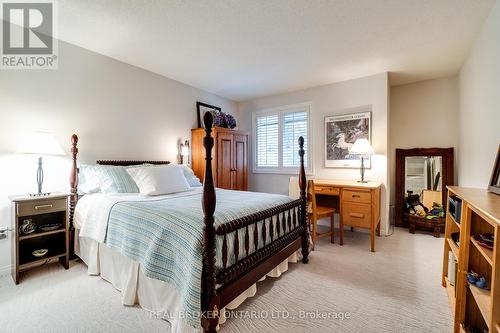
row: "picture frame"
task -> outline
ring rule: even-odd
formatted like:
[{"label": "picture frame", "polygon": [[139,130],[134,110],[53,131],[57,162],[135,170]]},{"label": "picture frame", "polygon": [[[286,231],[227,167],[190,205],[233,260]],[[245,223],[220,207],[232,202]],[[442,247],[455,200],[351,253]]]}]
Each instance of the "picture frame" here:
[{"label": "picture frame", "polygon": [[202,121],[203,115],[207,112],[211,112],[216,111],[214,110],[221,111],[221,107],[214,106],[209,104],[197,101],[196,104],[197,110],[197,114],[198,128],[203,128]]},{"label": "picture frame", "polygon": [[500,195],[500,144],[498,148],[498,149],[490,180],[488,188],[489,192],[496,193],[494,194]]},{"label": "picture frame", "polygon": [[[366,138],[371,144],[371,106],[366,108],[366,111],[337,115],[325,116],[324,121],[325,167],[330,168],[359,168],[361,165],[361,159],[359,155],[349,155],[349,150],[357,139],[362,138]],[[371,168],[371,156],[365,157],[365,168]]]}]

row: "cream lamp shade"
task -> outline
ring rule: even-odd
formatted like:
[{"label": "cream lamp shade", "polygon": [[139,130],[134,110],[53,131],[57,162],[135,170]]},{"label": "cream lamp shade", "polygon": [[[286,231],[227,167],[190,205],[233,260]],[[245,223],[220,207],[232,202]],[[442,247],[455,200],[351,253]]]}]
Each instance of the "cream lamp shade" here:
[{"label": "cream lamp shade", "polygon": [[364,162],[364,157],[367,155],[373,155],[374,151],[368,140],[364,138],[359,138],[361,139],[357,139],[353,146],[351,148],[349,152],[350,154],[355,155],[361,155],[361,164],[360,168],[361,178],[362,179],[357,182],[363,183],[367,182],[364,178],[365,171]]},{"label": "cream lamp shade", "polygon": [[36,176],[38,188],[38,193],[31,195],[41,196],[50,194],[48,193],[43,193],[42,188],[44,177],[43,169],[42,164],[43,164],[41,155],[64,155],[64,151],[58,143],[56,139],[50,133],[44,132],[34,132],[29,134],[22,138],[18,144],[17,148],[17,152],[22,153],[31,154],[35,154],[39,155],[38,162],[38,167]]},{"label": "cream lamp shade", "polygon": [[22,138],[18,144],[17,148],[17,152],[22,153],[42,155],[65,155],[63,150],[53,135],[47,132],[39,132],[33,132],[29,134]]},{"label": "cream lamp shade", "polygon": [[368,140],[365,138],[361,138],[356,140],[356,141],[350,150],[349,153],[355,155],[373,155],[374,151]]}]

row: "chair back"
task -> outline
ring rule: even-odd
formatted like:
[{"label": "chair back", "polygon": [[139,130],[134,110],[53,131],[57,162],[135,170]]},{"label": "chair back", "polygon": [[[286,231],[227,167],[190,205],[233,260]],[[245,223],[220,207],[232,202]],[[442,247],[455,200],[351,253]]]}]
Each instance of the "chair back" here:
[{"label": "chair back", "polygon": [[424,206],[430,210],[433,208],[433,203],[435,202],[439,204],[442,204],[442,191],[424,190],[422,192],[422,202]]},{"label": "chair back", "polygon": [[298,177],[294,176],[289,178],[289,196],[294,199],[298,199],[300,198],[300,194],[299,181]]},{"label": "chair back", "polygon": [[309,180],[308,182],[307,191],[307,201],[308,203],[307,208],[307,212],[310,214],[315,214],[317,210],[316,207],[316,197],[314,189],[314,184],[313,180]]}]

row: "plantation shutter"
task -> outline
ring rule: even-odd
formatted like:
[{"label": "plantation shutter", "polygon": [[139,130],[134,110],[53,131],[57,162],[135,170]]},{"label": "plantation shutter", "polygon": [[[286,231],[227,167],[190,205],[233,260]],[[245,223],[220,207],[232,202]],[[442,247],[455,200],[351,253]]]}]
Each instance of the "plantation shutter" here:
[{"label": "plantation shutter", "polygon": [[278,114],[269,114],[267,115],[260,115],[256,116],[256,155],[257,168],[277,168],[279,165],[279,118]]},{"label": "plantation shutter", "polygon": [[303,136],[304,140],[304,147],[305,153],[304,158],[307,168],[308,140],[308,112],[304,111],[300,111],[296,112],[284,112],[283,117],[283,138],[282,157],[283,167],[296,167],[300,166],[300,158],[298,154],[299,147],[298,142],[298,137]]}]

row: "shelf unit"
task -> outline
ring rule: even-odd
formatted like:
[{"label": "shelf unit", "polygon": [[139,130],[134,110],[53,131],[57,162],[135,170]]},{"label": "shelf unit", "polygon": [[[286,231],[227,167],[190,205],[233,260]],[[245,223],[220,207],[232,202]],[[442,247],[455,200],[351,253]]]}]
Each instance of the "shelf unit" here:
[{"label": "shelf unit", "polygon": [[[12,222],[13,236],[11,241],[12,261],[12,275],[13,279],[16,284],[20,283],[21,273],[25,271],[51,262],[58,261],[67,269],[69,268],[69,244],[68,213],[68,195],[63,193],[55,193],[50,195],[38,196],[12,196],[8,198],[12,201]],[[26,223],[33,225],[35,231],[27,234],[23,233],[21,226]],[[35,256],[33,252],[42,249],[48,250],[43,256],[39,257]],[[44,227],[51,226],[58,226],[55,230],[44,231]]]},{"label": "shelf unit", "polygon": [[[490,193],[486,190],[448,186],[448,196],[453,195],[462,200],[461,223],[457,223],[450,214],[446,214],[446,226],[444,248],[442,284],[447,290],[454,319],[454,332],[467,332],[468,327],[475,326],[480,329],[495,333],[500,333],[500,270],[497,265],[500,261],[500,196]],[[456,276],[455,286],[451,285],[448,276],[448,255],[450,251],[455,255],[458,263],[458,270]],[[486,278],[488,290],[481,289],[467,282],[467,274],[471,270]],[[480,234],[481,233],[494,233],[494,246],[493,250],[481,246],[472,236]],[[460,232],[460,245],[458,248],[451,238],[451,233]]]},{"label": "shelf unit", "polygon": [[448,276],[448,253],[451,251],[455,257],[458,263],[460,256],[460,249],[451,237],[451,233],[461,232],[461,225],[454,220],[451,214],[447,213],[446,218],[445,234],[444,251],[442,284],[447,290],[450,306],[452,310],[453,315],[455,315],[456,299],[456,286],[457,278],[455,278],[455,285],[451,284],[450,279]]},{"label": "shelf unit", "polygon": [[487,262],[491,265],[493,264],[493,250],[486,248],[480,245],[479,244],[475,239],[471,238],[471,242],[476,248],[484,257]]},{"label": "shelf unit", "polygon": [[459,255],[459,248],[451,238],[446,238],[446,239],[449,244],[449,246],[451,250],[457,259],[458,261]]},{"label": "shelf unit", "polygon": [[33,238],[44,236],[46,236],[58,233],[63,233],[66,231],[62,226],[60,229],[52,230],[53,231],[40,232],[36,232],[31,234],[20,236],[19,235],[19,239],[20,241]]}]

